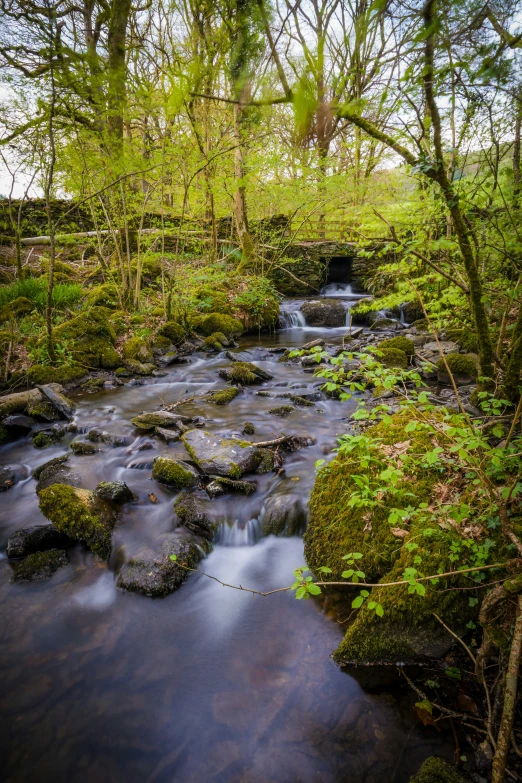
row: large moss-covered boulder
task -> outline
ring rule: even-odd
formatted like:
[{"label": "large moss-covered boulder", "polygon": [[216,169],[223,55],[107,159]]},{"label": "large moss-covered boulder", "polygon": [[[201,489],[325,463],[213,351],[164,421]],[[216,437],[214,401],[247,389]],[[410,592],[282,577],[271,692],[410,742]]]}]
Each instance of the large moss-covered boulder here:
[{"label": "large moss-covered boulder", "polygon": [[176,345],[183,341],[184,335],[184,328],[178,323],[174,321],[168,321],[158,329],[158,335],[159,335],[169,340],[169,344]]},{"label": "large moss-covered boulder", "polygon": [[445,362],[442,358],[436,363],[438,378],[439,382],[448,384],[451,382],[448,367],[455,381],[459,385],[466,385],[477,379],[479,369],[477,356],[473,354],[469,354],[449,353],[445,358]]},{"label": "large moss-covered boulder", "polygon": [[415,343],[411,340],[403,336],[395,337],[383,340],[378,346],[380,350],[387,349],[396,349],[402,351],[409,357],[413,357],[415,353]]},{"label": "large moss-covered boulder", "polygon": [[179,490],[191,487],[197,484],[199,480],[199,475],[196,469],[184,461],[161,457],[157,457],[154,461],[152,476],[156,481],[173,489]]},{"label": "large moss-covered boulder", "polygon": [[455,767],[439,757],[429,757],[422,765],[418,773],[411,778],[409,783],[466,783],[466,780]]},{"label": "large moss-covered boulder", "polygon": [[263,450],[259,449],[248,442],[232,438],[221,438],[205,431],[193,429],[183,435],[182,439],[187,450],[192,458],[206,474],[235,478],[240,478],[243,474],[255,471],[261,464],[263,460]]},{"label": "large moss-covered boulder", "polygon": [[57,367],[53,367],[43,364],[33,364],[27,371],[27,378],[30,384],[39,385],[67,384],[78,380],[84,377],[88,371],[88,367],[76,363],[72,365],[64,365]]},{"label": "large moss-covered boulder", "polygon": [[117,508],[110,503],[98,497],[91,491],[59,484],[54,484],[40,492],[40,510],[52,523],[56,529],[71,538],[84,543],[95,553],[104,559],[108,558],[111,548],[111,534],[117,519]]},{"label": "large moss-covered boulder", "polygon": [[345,325],[346,321],[346,313],[342,302],[338,299],[322,299],[318,300],[307,301],[302,305],[301,310],[305,317],[307,325],[317,327],[340,327]]},{"label": "large moss-covered boulder", "polygon": [[139,337],[133,337],[124,342],[122,348],[124,359],[137,361],[141,363],[151,363],[154,358],[150,339]]},{"label": "large moss-covered boulder", "polygon": [[241,335],[243,331],[243,327],[240,321],[230,315],[221,313],[212,313],[197,319],[196,326],[197,330],[201,332],[207,337],[217,332],[223,333],[226,337],[236,337]]},{"label": "large moss-covered boulder", "polygon": [[406,369],[408,365],[408,358],[404,351],[397,348],[379,346],[380,353],[379,360],[385,367],[394,368]]},{"label": "large moss-covered boulder", "polygon": [[116,335],[114,329],[109,321],[110,311],[103,307],[96,306],[55,328],[53,334],[54,344],[59,344],[69,352],[76,363],[85,369],[100,368],[112,369],[118,367],[122,362],[114,346]]},{"label": "large moss-covered boulder", "polygon": [[[437,444],[447,445],[443,437],[423,428],[406,432],[405,427],[412,418],[412,413],[394,415],[390,421],[373,426],[366,433],[377,440],[371,447],[371,459],[364,458],[358,447],[350,452],[341,453],[319,472],[310,500],[310,520],[305,536],[305,556],[312,571],[319,574],[321,565],[333,569],[328,579],[338,581],[347,567],[343,555],[359,552],[363,557],[356,562],[368,583],[401,581],[406,568],[413,568],[424,574],[442,573],[451,569],[453,548],[457,546],[465,563],[467,549],[462,547],[462,537],[453,525],[438,525],[429,514],[415,516],[403,523],[400,517],[389,519],[392,509],[415,508],[424,503],[428,506],[433,500],[435,487],[441,480],[440,471],[423,465],[417,457],[410,463],[412,467],[380,494],[378,503],[371,505],[348,502],[360,493],[360,474],[372,483],[380,472],[391,466],[402,470],[405,463],[401,457],[425,454]],[[341,664],[393,664],[397,662],[420,662],[439,657],[453,644],[453,639],[433,616],[436,611],[457,634],[464,631],[467,623],[476,617],[476,608],[470,607],[466,592],[446,589],[465,584],[463,577],[454,577],[440,585],[427,583],[424,596],[410,590],[410,584],[372,589],[369,600],[382,606],[384,614],[381,618],[365,601],[333,657]]]},{"label": "large moss-covered boulder", "polygon": [[[209,544],[204,539],[197,537],[185,528],[178,528],[172,533],[164,534],[152,545],[144,547],[127,562],[123,566],[119,574],[117,583],[118,587],[134,592],[138,592],[151,597],[161,597],[177,590],[190,574],[190,569],[195,567],[205,551],[209,550]],[[171,554],[177,559],[172,560]]]},{"label": "large moss-covered boulder", "polygon": [[112,309],[118,309],[120,305],[120,301],[118,295],[118,288],[113,284],[107,283],[88,289],[85,300],[88,307],[96,306],[100,306]]}]

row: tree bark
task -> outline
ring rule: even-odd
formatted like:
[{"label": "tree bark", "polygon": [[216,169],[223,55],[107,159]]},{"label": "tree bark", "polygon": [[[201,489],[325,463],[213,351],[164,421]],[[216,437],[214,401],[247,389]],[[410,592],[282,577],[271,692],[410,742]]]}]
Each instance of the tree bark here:
[{"label": "tree bark", "polygon": [[107,120],[108,142],[110,153],[116,157],[120,157],[123,143],[124,119],[124,113],[126,102],[126,54],[127,28],[132,4],[131,0],[113,0],[111,8],[108,30],[107,47],[108,54],[107,65],[108,92],[107,101]]},{"label": "tree bark", "polygon": [[242,251],[242,266],[248,265],[249,262],[255,254],[255,250],[249,230],[246,200],[246,191],[244,182],[245,174],[243,139],[242,127],[243,115],[243,108],[238,104],[234,104],[234,135],[235,139],[234,162],[234,175],[236,183],[236,189],[234,197],[235,217],[238,236]]}]

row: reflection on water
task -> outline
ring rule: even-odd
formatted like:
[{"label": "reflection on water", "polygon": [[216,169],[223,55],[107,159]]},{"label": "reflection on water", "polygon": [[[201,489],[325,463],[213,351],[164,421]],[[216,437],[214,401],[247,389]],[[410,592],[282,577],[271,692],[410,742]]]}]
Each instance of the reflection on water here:
[{"label": "reflection on water", "polygon": [[[0,563],[0,605],[1,747],[2,779],[10,783],[56,781],[71,783],[157,783],[214,781],[256,783],[296,781],[403,783],[432,752],[452,757],[446,737],[414,724],[412,704],[416,697],[407,693],[365,693],[353,678],[340,671],[328,657],[342,636],[342,627],[327,616],[323,603],[296,600],[287,592],[264,598],[224,587],[201,574],[194,574],[178,592],[160,601],[116,590],[114,572],[121,560],[177,524],[172,509],[174,494],[151,480],[149,466],[156,454],[186,455],[180,443],[169,446],[145,435],[136,436],[129,422],[134,414],[222,385],[216,371],[229,362],[221,356],[193,357],[190,365],[176,367],[167,377],[136,386],[80,397],[76,421],[85,431],[95,426],[127,438],[127,444],[89,457],[71,457],[69,465],[82,475],[82,485],[91,489],[101,480],[124,479],[139,499],[125,511],[114,537],[114,551],[108,568],[80,547],[70,551],[71,564],[43,583],[10,585],[11,566],[4,557]],[[265,591],[291,584],[294,569],[304,563],[301,538],[260,538],[259,515],[267,495],[290,488],[306,499],[314,481],[314,462],[335,445],[335,436],[346,431],[349,406],[325,399],[308,408],[296,408],[284,422],[268,413],[275,399],[258,396],[252,386],[223,409],[204,402],[182,409],[205,416],[210,431],[240,435],[245,421],[254,422],[257,440],[266,440],[284,432],[315,436],[315,444],[287,456],[284,476],[256,476],[257,492],[250,496],[225,496],[212,501],[212,508],[225,519],[212,552],[200,569],[227,583]],[[317,390],[319,382],[296,365],[281,363],[266,348],[303,344],[310,329],[288,329],[275,335],[244,338],[240,347],[244,359],[256,361],[275,376],[262,387],[274,395]],[[2,495],[0,542],[3,553],[8,536],[18,528],[44,522],[30,477]],[[18,465],[21,478],[39,464],[66,451],[67,443],[39,452],[26,438],[0,451],[0,461]],[[328,337],[340,341],[343,330],[328,330]],[[149,503],[149,492],[156,493],[158,504]],[[140,450],[150,440],[153,449]]]}]

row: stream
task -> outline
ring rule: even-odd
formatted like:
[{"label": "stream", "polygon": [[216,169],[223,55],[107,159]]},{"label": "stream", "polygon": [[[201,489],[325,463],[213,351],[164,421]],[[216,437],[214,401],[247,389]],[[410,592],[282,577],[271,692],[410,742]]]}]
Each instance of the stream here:
[{"label": "stream", "polygon": [[[78,394],[75,421],[83,432],[95,427],[126,438],[128,444],[89,456],[71,456],[68,464],[82,476],[82,486],[92,490],[100,481],[124,480],[139,500],[126,506],[113,538],[113,553],[107,565],[79,546],[69,551],[70,563],[47,580],[24,584],[10,584],[12,569],[5,555],[6,540],[17,529],[46,522],[39,510],[32,469],[67,450],[72,434],[58,446],[38,451],[27,436],[0,449],[0,462],[18,465],[25,478],[0,496],[0,677],[0,771],[4,783],[143,783],[222,781],[226,783],[312,782],[406,783],[427,756],[439,755],[451,760],[455,749],[446,735],[420,725],[412,708],[417,697],[405,688],[379,686],[378,675],[366,672],[365,688],[328,658],[344,633],[324,600],[296,601],[292,593],[254,598],[195,573],[172,595],[156,600],[115,588],[115,572],[122,560],[175,525],[174,494],[151,479],[152,459],[157,455],[187,457],[182,443],[168,445],[134,430],[130,418],[193,394],[225,387],[217,372],[230,364],[224,354],[195,354],[188,364],[170,368],[167,376],[94,394]],[[247,420],[255,425],[254,441],[270,440],[283,432],[315,437],[315,444],[285,455],[285,475],[268,474],[255,477],[259,489],[251,496],[227,495],[211,501],[229,522],[220,529],[212,552],[199,567],[226,582],[265,591],[293,583],[293,570],[304,563],[301,537],[261,537],[259,518],[268,495],[293,492],[306,503],[313,485],[316,459],[331,457],[337,436],[350,430],[347,418],[355,405],[322,398],[311,407],[298,407],[284,420],[269,414],[268,409],[288,401],[255,395],[260,388],[277,394],[315,392],[321,383],[297,364],[282,363],[270,348],[297,347],[322,335],[329,343],[340,343],[345,329],[307,328],[295,299],[282,303],[284,327],[274,334],[242,337],[235,352],[273,373],[274,380],[248,388],[226,407],[203,402],[185,409],[206,419],[205,430],[238,437]],[[326,293],[343,297],[347,304],[360,298],[347,291]],[[148,500],[153,491],[158,503]]]}]

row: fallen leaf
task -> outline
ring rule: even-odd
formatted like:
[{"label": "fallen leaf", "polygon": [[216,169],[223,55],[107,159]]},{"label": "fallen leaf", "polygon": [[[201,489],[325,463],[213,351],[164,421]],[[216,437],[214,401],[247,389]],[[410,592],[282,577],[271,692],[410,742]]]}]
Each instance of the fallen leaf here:
[{"label": "fallen leaf", "polygon": [[409,531],[398,528],[392,528],[390,531],[392,535],[396,537],[401,539],[405,538],[408,534],[408,532]]},{"label": "fallen leaf", "polygon": [[150,502],[156,504],[158,501],[157,497],[154,493],[150,493],[149,496],[149,498]]}]

